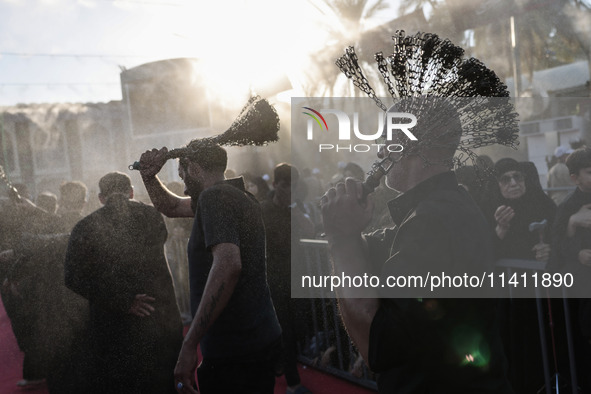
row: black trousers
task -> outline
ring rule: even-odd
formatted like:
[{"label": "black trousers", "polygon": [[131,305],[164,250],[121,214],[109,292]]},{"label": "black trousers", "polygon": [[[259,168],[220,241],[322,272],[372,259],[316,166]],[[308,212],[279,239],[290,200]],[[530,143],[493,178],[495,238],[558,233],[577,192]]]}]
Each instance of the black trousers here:
[{"label": "black trousers", "polygon": [[212,359],[204,358],[197,371],[199,389],[202,394],[233,394],[239,392],[245,394],[273,394],[275,383],[275,369],[279,356],[281,343],[280,338],[263,352],[249,358],[239,359]]},{"label": "black trousers", "polygon": [[297,366],[297,348],[296,325],[299,317],[296,302],[290,298],[284,298],[278,302],[274,301],[276,312],[282,331],[283,344],[281,362],[286,381],[288,386],[294,386],[300,384],[300,378]]}]

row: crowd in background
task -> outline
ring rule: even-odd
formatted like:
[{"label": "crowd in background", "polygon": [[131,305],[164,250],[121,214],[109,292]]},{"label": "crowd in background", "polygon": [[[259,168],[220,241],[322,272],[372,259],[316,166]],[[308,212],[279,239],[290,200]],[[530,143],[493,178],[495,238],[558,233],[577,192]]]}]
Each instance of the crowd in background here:
[{"label": "crowd in background", "polygon": [[[68,387],[75,387],[80,374],[73,371],[73,365],[83,359],[79,349],[87,350],[89,309],[85,298],[64,284],[64,261],[72,228],[90,211],[84,207],[88,199],[86,186],[78,182],[67,182],[60,186],[60,196],[47,191],[40,192],[35,198],[28,193],[26,185],[15,185],[20,197],[2,200],[1,220],[3,229],[0,245],[0,281],[2,285],[2,298],[20,348],[24,352],[23,379],[17,385],[26,387],[46,381],[51,392],[68,392]],[[458,182],[469,191],[490,224],[497,259],[516,258],[559,264],[568,254],[565,238],[569,219],[582,211],[591,200],[572,200],[574,185],[571,175],[586,168],[570,168],[568,158],[574,150],[559,146],[550,169],[548,185],[541,186],[534,163],[505,158],[495,162],[483,156],[477,166],[467,166],[456,170]],[[326,189],[349,177],[362,181],[365,177],[364,169],[354,163],[340,163],[333,174],[323,174],[318,169],[287,167],[283,171],[271,168],[264,174],[243,173],[228,169],[225,178],[243,176],[246,188],[261,204],[267,232],[267,273],[272,295],[287,346],[283,362],[277,372],[285,374],[289,385],[300,384],[295,363],[296,353],[304,351],[301,334],[312,329],[306,307],[289,296],[289,278],[293,264],[303,264],[302,254],[295,261],[289,252],[300,247],[293,239],[318,237],[323,233],[318,201]],[[506,354],[509,360],[509,376],[517,393],[535,393],[543,384],[539,330],[534,299],[504,299],[501,306],[505,320],[502,328]],[[160,229],[165,233],[162,241],[174,289],[179,315],[185,325],[191,321],[186,247],[193,219],[166,219]],[[579,370],[589,367],[591,331],[586,300],[573,299],[569,302],[572,308]],[[546,339],[551,345],[556,365],[562,368],[567,357],[564,348],[555,344],[564,342],[562,303],[549,301],[544,318],[552,327]],[[396,197],[396,193],[381,184],[372,195],[375,204],[374,217],[366,231],[386,227],[390,224],[387,202]],[[169,182],[167,188],[183,196],[182,182]],[[582,390],[591,390],[586,373],[578,373]],[[582,266],[588,261],[576,255]],[[144,232],[157,231],[151,227],[145,227]]]}]

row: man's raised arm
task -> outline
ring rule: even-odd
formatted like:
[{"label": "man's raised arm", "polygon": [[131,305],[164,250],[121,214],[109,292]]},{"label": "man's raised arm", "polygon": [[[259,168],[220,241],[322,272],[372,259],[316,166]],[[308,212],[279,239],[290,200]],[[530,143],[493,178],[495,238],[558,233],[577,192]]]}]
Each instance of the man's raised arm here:
[{"label": "man's raised arm", "polygon": [[[360,203],[362,192],[361,183],[348,177],[345,184],[341,183],[327,192],[321,199],[323,221],[333,265],[334,275],[364,276],[368,271],[367,247],[361,233],[371,218],[373,207],[370,199],[365,203]],[[364,359],[368,361],[370,327],[379,305],[378,293],[373,288],[361,289],[344,287],[338,290],[339,306],[342,318],[348,333]]]},{"label": "man's raised arm", "polygon": [[140,162],[140,171],[143,182],[153,204],[156,209],[167,217],[193,217],[194,213],[191,208],[191,199],[188,197],[181,197],[169,191],[159,179],[157,175],[167,160],[166,156],[168,149],[164,146],[161,150],[153,149],[145,152],[141,155]]}]

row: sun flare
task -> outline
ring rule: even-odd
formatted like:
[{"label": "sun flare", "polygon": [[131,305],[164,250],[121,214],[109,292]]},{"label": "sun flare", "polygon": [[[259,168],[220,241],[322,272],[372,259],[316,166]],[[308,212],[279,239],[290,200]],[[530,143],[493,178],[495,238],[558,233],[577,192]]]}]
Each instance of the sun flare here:
[{"label": "sun flare", "polygon": [[189,51],[202,62],[203,70],[209,89],[218,95],[226,96],[241,92],[258,91],[265,90],[271,92],[270,83],[275,83],[278,91],[292,89],[284,81],[296,79],[299,71],[303,68],[310,52],[318,49],[318,45],[325,33],[317,22],[313,11],[307,3],[296,4],[286,1],[259,0],[253,1],[197,2],[190,6],[182,23],[170,27],[176,35],[184,39]]}]

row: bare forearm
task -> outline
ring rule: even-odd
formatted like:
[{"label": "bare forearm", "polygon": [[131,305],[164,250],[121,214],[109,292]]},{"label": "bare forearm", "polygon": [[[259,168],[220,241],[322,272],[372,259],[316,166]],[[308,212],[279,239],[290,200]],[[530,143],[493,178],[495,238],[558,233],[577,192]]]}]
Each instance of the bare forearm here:
[{"label": "bare forearm", "polygon": [[189,330],[185,338],[185,345],[197,348],[196,347],[209,328],[217,319],[227,305],[233,293],[239,277],[241,268],[233,264],[228,265],[223,263],[218,259],[215,258],[207,281],[201,301]]},{"label": "bare forearm", "polygon": [[369,341],[371,324],[378,309],[379,305],[379,300],[375,298],[368,299],[366,298],[343,298],[339,296],[339,310],[348,334],[364,360],[368,360]]},{"label": "bare forearm", "polygon": [[[342,318],[348,333],[364,359],[367,361],[369,342],[370,327],[379,305],[378,293],[372,288],[350,288],[344,287],[337,290],[337,294]],[[351,277],[371,274],[367,260],[367,247],[361,235],[328,239],[333,263],[334,274],[339,276],[343,274]]]},{"label": "bare forearm", "polygon": [[193,217],[192,213],[183,212],[179,209],[181,206],[183,200],[188,200],[170,192],[162,183],[157,176],[152,176],[144,177],[143,175],[142,179],[146,189],[155,208],[160,212],[168,217]]}]

